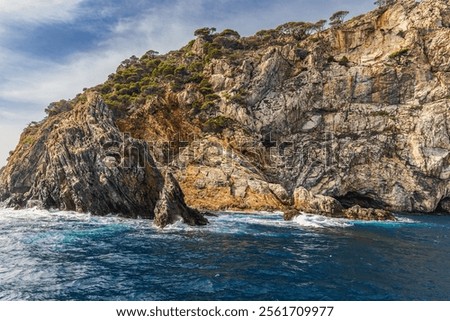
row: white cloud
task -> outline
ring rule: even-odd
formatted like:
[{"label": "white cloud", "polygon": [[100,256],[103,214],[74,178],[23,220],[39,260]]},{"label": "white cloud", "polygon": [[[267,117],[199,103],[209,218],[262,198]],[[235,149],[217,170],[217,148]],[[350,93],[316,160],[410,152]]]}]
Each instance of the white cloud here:
[{"label": "white cloud", "polygon": [[17,22],[36,23],[55,21],[69,21],[74,17],[76,9],[83,0],[0,0],[0,18],[3,23],[13,21]]},{"label": "white cloud", "polygon": [[193,32],[199,15],[203,14],[202,4],[208,1],[197,0],[193,1],[179,1],[168,6],[161,6],[150,10],[140,16],[122,20],[114,27],[113,31],[115,36],[107,44],[112,47],[126,47],[133,48],[136,54],[142,53],[150,49],[154,49],[162,52],[166,52],[170,50],[177,49],[183,45],[191,38],[193,38]]},{"label": "white cloud", "polygon": [[0,51],[0,69],[2,73],[9,75],[7,81],[0,83],[0,98],[16,103],[40,105],[42,109],[51,102],[56,100],[72,98],[85,87],[89,87],[104,82],[108,74],[113,73],[122,60],[133,55],[141,55],[151,48],[163,52],[178,48],[186,43],[192,37],[193,23],[184,20],[185,14],[189,12],[193,13],[198,7],[192,4],[180,4],[169,8],[161,8],[157,11],[151,11],[137,18],[122,20],[113,27],[111,36],[92,51],[74,54],[62,63],[56,63],[40,60],[12,52]]},{"label": "white cloud", "polygon": [[36,61],[33,67],[27,70],[19,67],[16,74],[11,73],[7,82],[0,84],[0,97],[4,100],[16,103],[39,105],[42,109],[51,102],[56,100],[72,98],[84,88],[97,84],[106,80],[106,76],[112,71],[112,66],[118,65],[117,61],[120,61],[122,55],[109,51],[105,52],[91,53],[74,57],[63,64],[49,64]]},{"label": "white cloud", "polygon": [[0,167],[6,164],[6,160],[9,155],[9,151],[13,150],[17,144],[20,134],[23,130],[27,123],[25,122],[16,122],[12,124],[5,124],[1,123],[0,126]]}]

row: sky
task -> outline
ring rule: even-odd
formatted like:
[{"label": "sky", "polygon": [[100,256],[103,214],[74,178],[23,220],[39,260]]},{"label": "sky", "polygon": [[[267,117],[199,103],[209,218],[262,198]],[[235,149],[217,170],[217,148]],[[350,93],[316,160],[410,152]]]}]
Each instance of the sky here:
[{"label": "sky", "polygon": [[373,0],[252,0],[248,1],[228,0],[71,0],[0,0],[0,167],[5,164],[9,151],[13,150],[24,127],[32,121],[40,121],[45,115],[44,110],[51,102],[72,98],[83,89],[104,82],[123,60],[133,55],[140,56],[150,49],[163,53],[180,48],[194,38],[193,31],[201,27],[216,27],[218,31],[228,28],[236,30],[243,36],[251,35],[262,29],[269,29],[290,21],[315,21],[326,18],[338,10],[349,10],[352,17],[373,9]]}]

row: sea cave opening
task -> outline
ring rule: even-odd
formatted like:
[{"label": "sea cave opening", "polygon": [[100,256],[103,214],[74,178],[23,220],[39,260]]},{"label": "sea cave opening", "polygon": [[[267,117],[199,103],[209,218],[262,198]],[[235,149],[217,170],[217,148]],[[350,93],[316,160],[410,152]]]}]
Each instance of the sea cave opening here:
[{"label": "sea cave opening", "polygon": [[364,208],[384,209],[386,205],[383,201],[376,199],[376,196],[372,196],[368,194],[363,194],[356,192],[350,192],[342,196],[335,197],[342,205],[345,208],[350,208],[354,206],[358,205]]}]

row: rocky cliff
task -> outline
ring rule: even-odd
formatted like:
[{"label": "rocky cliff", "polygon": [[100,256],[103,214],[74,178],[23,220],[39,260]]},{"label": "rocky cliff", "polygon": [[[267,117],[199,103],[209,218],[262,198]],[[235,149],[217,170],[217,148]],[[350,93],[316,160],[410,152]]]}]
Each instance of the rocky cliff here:
[{"label": "rocky cliff", "polygon": [[2,170],[0,190],[1,200],[6,202],[6,206],[20,208],[29,207],[56,208],[69,211],[90,212],[97,215],[118,214],[130,217],[154,218],[158,226],[163,227],[179,219],[183,219],[187,223],[194,225],[206,224],[207,220],[195,210],[191,209],[185,205],[182,192],[170,173],[164,175],[155,164],[146,142],[123,136],[114,123],[111,112],[98,95],[89,94],[84,101],[80,101],[72,108],[53,115],[40,123],[30,125],[25,131],[17,148],[9,160],[8,165]]},{"label": "rocky cliff", "polygon": [[[158,199],[178,199],[177,204],[184,204],[176,186],[166,193],[161,193],[166,180],[157,168],[168,168],[178,181],[190,207],[213,210],[284,210],[289,214],[305,211],[350,218],[385,219],[392,218],[387,211],[423,212],[450,212],[450,116],[450,6],[445,0],[402,0],[326,30],[303,23],[289,23],[272,30],[264,30],[251,37],[241,38],[237,32],[229,29],[219,33],[207,28],[196,32],[198,37],[182,49],[163,55],[150,51],[141,58],[131,57],[103,84],[89,90],[72,101],[52,104],[46,120],[26,129],[18,146],[0,177],[0,195],[11,204],[24,206],[26,200],[40,200],[46,206],[97,212],[125,212],[150,217]],[[90,117],[80,102],[94,92],[98,93],[111,111],[109,116]],[[145,166],[116,167],[118,157],[128,159],[128,150],[143,150],[149,151],[129,159],[149,159]],[[105,141],[119,141],[127,147],[121,150]],[[93,197],[89,207],[83,207],[85,197]],[[88,138],[98,130],[95,140]],[[171,179],[171,187],[178,185]]]}]

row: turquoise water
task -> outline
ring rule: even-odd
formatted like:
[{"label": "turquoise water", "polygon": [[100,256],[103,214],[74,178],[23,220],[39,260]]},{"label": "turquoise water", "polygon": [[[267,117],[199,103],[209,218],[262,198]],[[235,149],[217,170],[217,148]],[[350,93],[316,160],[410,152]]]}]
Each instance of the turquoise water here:
[{"label": "turquoise water", "polygon": [[304,215],[293,222],[283,222],[281,214],[266,214],[250,215],[226,213],[212,219],[208,227],[193,228],[178,224],[165,230],[154,228],[149,221],[103,218],[77,214],[31,210],[27,211],[0,210],[0,300],[450,300],[450,216],[402,216],[397,223],[353,222]]}]

